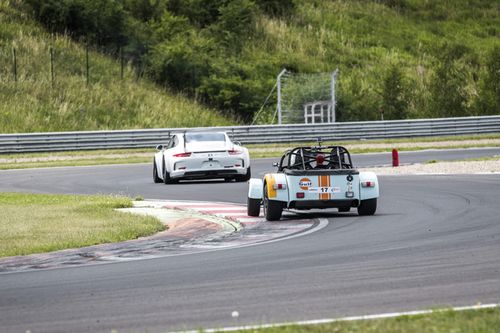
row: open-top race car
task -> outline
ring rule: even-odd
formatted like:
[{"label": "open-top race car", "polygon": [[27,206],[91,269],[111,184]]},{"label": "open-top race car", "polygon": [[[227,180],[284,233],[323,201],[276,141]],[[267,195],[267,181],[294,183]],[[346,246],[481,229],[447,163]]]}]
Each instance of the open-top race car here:
[{"label": "open-top race car", "polygon": [[379,186],[377,176],[372,172],[360,172],[353,167],[350,155],[346,148],[339,146],[323,146],[297,147],[285,152],[279,163],[273,165],[278,168],[276,173],[266,173],[263,179],[250,178],[247,205],[247,212],[249,216],[259,216],[261,202],[263,207],[265,219],[270,220],[280,220],[283,209],[290,209],[303,210],[317,208],[338,208],[338,212],[348,212],[353,207],[357,207],[358,215],[373,215],[377,207],[377,199],[379,195]]}]

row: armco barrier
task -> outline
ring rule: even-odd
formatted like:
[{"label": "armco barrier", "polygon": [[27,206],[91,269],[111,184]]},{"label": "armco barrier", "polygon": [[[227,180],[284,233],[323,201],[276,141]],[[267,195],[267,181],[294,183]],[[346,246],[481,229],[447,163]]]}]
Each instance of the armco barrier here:
[{"label": "armco barrier", "polygon": [[245,144],[298,142],[315,141],[319,137],[324,141],[416,137],[452,135],[462,135],[500,133],[500,115],[494,116],[430,119],[383,121],[332,123],[328,124],[313,124],[244,126],[201,128],[184,128],[132,130],[98,131],[37,133],[11,134],[0,134],[0,153],[38,152],[123,148],[142,148],[153,147],[158,144],[167,142],[171,133],[189,130],[211,130],[226,131],[235,140],[240,141]]}]

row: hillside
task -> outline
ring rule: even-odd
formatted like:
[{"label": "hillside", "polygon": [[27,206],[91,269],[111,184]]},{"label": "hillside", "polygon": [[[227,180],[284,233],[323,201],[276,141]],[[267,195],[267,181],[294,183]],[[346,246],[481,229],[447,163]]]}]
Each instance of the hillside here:
[{"label": "hillside", "polygon": [[[0,133],[113,129],[208,126],[230,124],[229,120],[216,112],[193,101],[138,76],[129,62],[125,64],[122,80],[120,62],[97,51],[92,46],[89,55],[89,82],[87,86],[86,73],[85,47],[69,38],[60,34],[50,34],[39,24],[22,11],[21,1],[10,1],[0,0],[0,101]],[[54,81],[51,80],[50,61],[50,48],[53,48]],[[15,82],[13,59],[13,47],[16,51],[17,73],[17,82]]]},{"label": "hillside", "polygon": [[[449,0],[431,1],[409,0],[211,0],[161,0],[155,1],[133,0],[66,0],[59,2],[40,2],[36,0],[25,0],[32,6],[26,10],[49,28],[60,33],[70,33],[74,39],[84,38],[93,43],[114,50],[122,46],[128,58],[158,84],[188,95],[209,106],[250,122],[273,86],[277,75],[283,67],[294,72],[328,72],[340,68],[338,87],[338,117],[340,121],[380,119],[379,110],[384,109],[386,119],[496,114],[500,112],[500,2],[492,0]],[[272,98],[259,122],[270,120],[274,109]]]},{"label": "hillside", "polygon": [[[297,73],[331,72],[339,67],[337,119],[343,121],[380,119],[380,110],[384,110],[384,119],[395,119],[500,114],[500,2],[487,0],[424,1],[414,0],[279,0],[168,0],[93,0],[40,1],[36,0],[0,0],[0,110],[0,132],[14,132],[221,125],[229,123],[229,119],[250,123],[273,87],[276,75],[284,68]],[[272,121],[276,102],[273,94],[257,121],[264,124]],[[88,86],[86,75],[85,42],[90,46],[90,73]],[[54,83],[50,82],[50,47],[54,48]],[[14,82],[12,48],[16,50],[18,83]],[[124,79],[120,79],[120,54],[124,62]]]}]

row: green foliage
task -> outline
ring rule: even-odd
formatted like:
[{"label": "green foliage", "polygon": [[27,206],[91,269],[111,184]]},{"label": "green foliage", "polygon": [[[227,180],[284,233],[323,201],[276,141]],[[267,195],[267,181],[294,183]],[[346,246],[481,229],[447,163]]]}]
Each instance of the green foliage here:
[{"label": "green foliage", "polygon": [[30,0],[25,0],[33,9],[35,17],[47,26],[51,31],[62,33],[69,31],[74,37],[83,38],[90,42],[98,43],[99,45],[118,46],[124,44],[126,32],[125,12],[120,0],[95,0],[90,2],[85,0],[65,0],[61,1],[53,0],[46,1]]},{"label": "green foliage", "polygon": [[489,52],[484,75],[480,85],[478,100],[478,108],[481,114],[496,114],[500,113],[500,45],[497,45]]},{"label": "green foliage", "polygon": [[[74,38],[84,37],[113,50],[120,44],[139,72],[144,71],[162,86],[169,87],[245,121],[250,121],[273,86],[275,76],[284,68],[296,72],[331,72],[339,68],[337,120],[378,120],[381,106],[386,112],[386,118],[455,116],[498,113],[497,92],[491,89],[498,75],[490,71],[491,56],[485,56],[488,50],[496,49],[500,35],[499,3],[488,0],[425,1],[417,0],[356,0],[352,1],[292,0],[138,0],[87,1],[81,0],[45,1],[25,0],[33,6],[34,15],[47,26],[60,32],[69,31]],[[275,109],[268,106],[259,119],[271,119]],[[394,71],[393,64],[398,64],[398,72]]]},{"label": "green foliage", "polygon": [[[217,113],[189,100],[180,94],[164,89],[138,76],[130,62],[124,61],[124,79],[120,78],[120,63],[97,52],[92,47],[89,52],[90,68],[90,83],[86,84],[85,48],[65,36],[49,34],[24,14],[4,1],[0,1],[0,101],[0,133],[60,131],[139,128],[212,126],[230,124],[229,120]],[[54,83],[51,82],[49,49],[54,50]],[[14,82],[13,69],[13,48],[16,48],[17,74],[17,82]]]},{"label": "green foliage", "polygon": [[405,85],[403,74],[399,65],[392,65],[389,69],[383,81],[382,100],[382,107],[385,119],[389,120],[392,119],[403,119],[407,118],[408,112],[407,113],[408,103],[407,89]]},{"label": "green foliage", "polygon": [[456,45],[452,45],[444,44],[439,50],[438,60],[440,60],[438,64],[430,85],[431,99],[429,113],[444,117],[454,117],[470,115],[470,110],[467,104],[469,97],[465,88],[467,81],[467,71],[466,67],[461,65],[461,61],[469,51],[465,46],[460,44]]}]

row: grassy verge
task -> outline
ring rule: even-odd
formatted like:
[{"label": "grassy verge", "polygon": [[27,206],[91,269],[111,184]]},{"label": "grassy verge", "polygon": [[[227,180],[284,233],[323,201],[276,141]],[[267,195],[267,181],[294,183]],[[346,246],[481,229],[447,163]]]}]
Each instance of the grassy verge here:
[{"label": "grassy verge", "polygon": [[411,316],[407,316],[385,319],[370,320],[348,321],[341,321],[328,324],[296,326],[288,326],[255,330],[251,332],[270,333],[357,333],[419,333],[426,332],[455,333],[490,333],[498,332],[500,325],[500,308],[491,308],[490,309],[459,311],[437,311],[431,314]]},{"label": "grassy verge", "polygon": [[[151,162],[155,149],[114,149],[112,150],[78,151],[70,152],[38,153],[8,154],[0,155],[0,170],[43,167],[77,166],[115,164],[144,163]],[[401,151],[413,151],[427,149],[450,149],[492,147],[500,147],[500,134],[491,134],[489,135],[463,136],[424,138],[387,139],[383,140],[367,140],[332,142],[324,142],[324,144],[332,144],[346,146],[352,154],[386,152],[396,148]],[[247,145],[252,158],[280,157],[285,150],[295,146],[306,145],[317,145],[316,141],[306,143],[271,144],[261,145]]]},{"label": "grassy verge", "polygon": [[154,218],[118,212],[115,208],[132,207],[131,199],[124,197],[95,195],[95,196],[25,194],[19,193],[0,193],[0,211],[2,211],[2,223],[0,223],[0,257],[46,252],[70,248],[74,248],[98,244],[123,241],[149,235],[164,229],[164,225]]},{"label": "grassy verge", "polygon": [[[166,88],[159,87],[147,79],[139,77],[130,62],[126,63],[122,79],[120,62],[93,49],[89,53],[89,80],[87,85],[86,72],[86,46],[76,42],[66,36],[49,34],[44,28],[15,6],[9,5],[15,1],[0,0],[0,101],[0,133],[11,133],[111,129],[211,126],[228,125],[234,122],[217,112]],[[17,83],[13,74],[13,49],[16,49]],[[50,50],[53,50],[53,73],[51,74]]]}]

